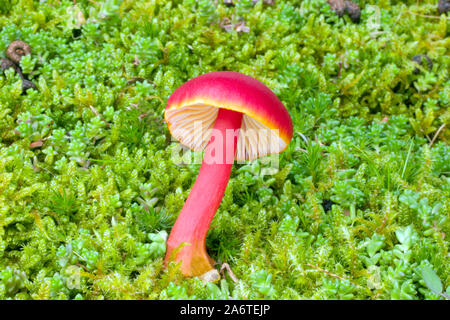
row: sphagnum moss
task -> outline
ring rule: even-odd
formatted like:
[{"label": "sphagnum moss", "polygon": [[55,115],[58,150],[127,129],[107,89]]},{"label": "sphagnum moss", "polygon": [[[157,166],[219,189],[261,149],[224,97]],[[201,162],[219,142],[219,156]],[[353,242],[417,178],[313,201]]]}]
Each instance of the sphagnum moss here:
[{"label": "sphagnum moss", "polygon": [[[13,40],[28,42],[33,53],[20,59],[20,67],[37,87],[22,94],[21,77],[11,68],[0,73],[0,299],[437,299],[449,298],[450,284],[449,242],[450,226],[449,92],[448,15],[439,12],[435,1],[353,1],[361,7],[360,23],[353,23],[348,16],[338,17],[326,1],[238,1],[233,7],[213,1],[111,0],[95,3],[87,0],[42,2],[23,0],[0,7],[0,58]],[[263,161],[235,165],[224,197],[207,238],[208,251],[218,263],[228,263],[238,282],[224,270],[222,281],[205,285],[197,278],[183,278],[175,266],[163,267],[166,238],[185,200],[200,168],[197,164],[176,165],[172,157],[177,143],[171,141],[162,113],[170,93],[187,80],[204,73],[221,70],[241,71],[262,81],[272,89],[287,107],[294,123],[294,139],[279,160],[280,173],[270,174],[270,165]],[[432,63],[418,64],[413,57],[426,55]],[[238,30],[223,27],[225,21],[246,27]]]}]

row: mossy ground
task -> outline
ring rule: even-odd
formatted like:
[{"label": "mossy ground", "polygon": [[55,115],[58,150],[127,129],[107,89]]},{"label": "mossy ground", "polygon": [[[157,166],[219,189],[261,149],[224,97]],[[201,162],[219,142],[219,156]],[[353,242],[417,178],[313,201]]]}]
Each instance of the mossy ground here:
[{"label": "mossy ground", "polygon": [[[148,0],[64,1],[0,0],[0,58],[11,41],[19,39],[30,43],[33,53],[20,61],[23,72],[38,88],[22,94],[22,80],[11,68],[0,74],[0,299],[260,299],[444,299],[450,292],[449,238],[450,234],[450,147],[449,17],[437,12],[437,1],[355,1],[362,7],[360,23],[354,23],[345,15],[339,19],[324,0],[276,0],[274,5],[242,0],[229,7],[210,0]],[[241,71],[266,83],[287,106],[294,124],[294,137],[288,149],[280,157],[280,171],[272,175],[262,175],[267,164],[263,161],[235,165],[227,191],[206,239],[210,255],[220,263],[228,263],[239,281],[235,283],[226,270],[220,283],[204,285],[199,279],[183,279],[174,267],[163,269],[164,243],[197,175],[199,165],[175,165],[171,154],[176,146],[162,118],[167,97],[183,82],[198,75],[215,70]],[[433,63],[420,66],[411,59],[418,54],[426,54]]]}]

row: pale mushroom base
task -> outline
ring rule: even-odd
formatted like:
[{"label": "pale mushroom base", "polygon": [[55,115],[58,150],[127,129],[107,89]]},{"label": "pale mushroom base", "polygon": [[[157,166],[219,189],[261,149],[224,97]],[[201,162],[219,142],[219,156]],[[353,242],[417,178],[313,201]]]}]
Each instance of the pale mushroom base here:
[{"label": "pale mushroom base", "polygon": [[177,261],[181,262],[180,271],[185,275],[191,277],[197,276],[204,281],[213,282],[218,281],[220,278],[219,272],[213,268],[215,261],[207,254],[205,246],[199,241],[194,241],[193,243],[194,248],[188,248],[193,245],[186,242],[179,246],[181,248],[174,248],[168,241],[167,248],[167,256],[166,260]]}]

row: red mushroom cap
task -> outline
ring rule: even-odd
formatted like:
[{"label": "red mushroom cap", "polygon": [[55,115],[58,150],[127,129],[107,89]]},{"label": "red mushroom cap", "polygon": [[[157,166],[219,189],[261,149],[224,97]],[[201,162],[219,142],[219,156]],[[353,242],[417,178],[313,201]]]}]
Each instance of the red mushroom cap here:
[{"label": "red mushroom cap", "polygon": [[[237,143],[236,160],[252,160],[270,154],[279,153],[286,149],[293,135],[293,128],[292,121],[287,110],[274,93],[263,83],[251,77],[238,72],[219,71],[201,75],[188,81],[179,87],[169,98],[165,111],[165,119],[172,134],[178,141],[196,151],[202,151],[206,146],[209,140],[208,130],[213,129],[219,107],[243,113],[242,125]],[[200,136],[194,133],[200,123],[203,132]]]}]

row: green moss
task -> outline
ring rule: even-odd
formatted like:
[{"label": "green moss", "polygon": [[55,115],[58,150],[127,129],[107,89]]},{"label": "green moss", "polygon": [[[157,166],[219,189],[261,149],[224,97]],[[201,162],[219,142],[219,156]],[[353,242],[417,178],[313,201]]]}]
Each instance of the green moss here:
[{"label": "green moss", "polygon": [[[272,5],[241,0],[232,8],[212,1],[110,0],[101,2],[57,0],[42,1],[10,0],[0,7],[0,58],[11,41],[19,39],[30,44],[33,54],[21,60],[20,66],[37,88],[22,94],[22,79],[10,69],[0,73],[0,299],[447,299],[450,285],[449,242],[450,227],[449,90],[448,15],[437,16],[436,1],[356,1],[362,8],[360,24],[355,24],[346,16],[338,18],[325,1],[281,0]],[[294,122],[294,138],[279,160],[279,171],[273,172],[270,162],[264,159],[234,166],[226,193],[208,234],[207,247],[212,257],[221,264],[228,263],[238,282],[225,270],[223,279],[216,284],[181,277],[177,266],[162,267],[166,238],[185,200],[200,168],[195,164],[177,165],[172,157],[176,146],[164,122],[163,111],[169,95],[187,79],[215,70],[241,71],[265,82],[285,104]],[[243,21],[248,30],[227,32],[220,23],[226,17],[232,25]],[[426,54],[432,61],[431,69],[410,59],[419,54]]]}]

